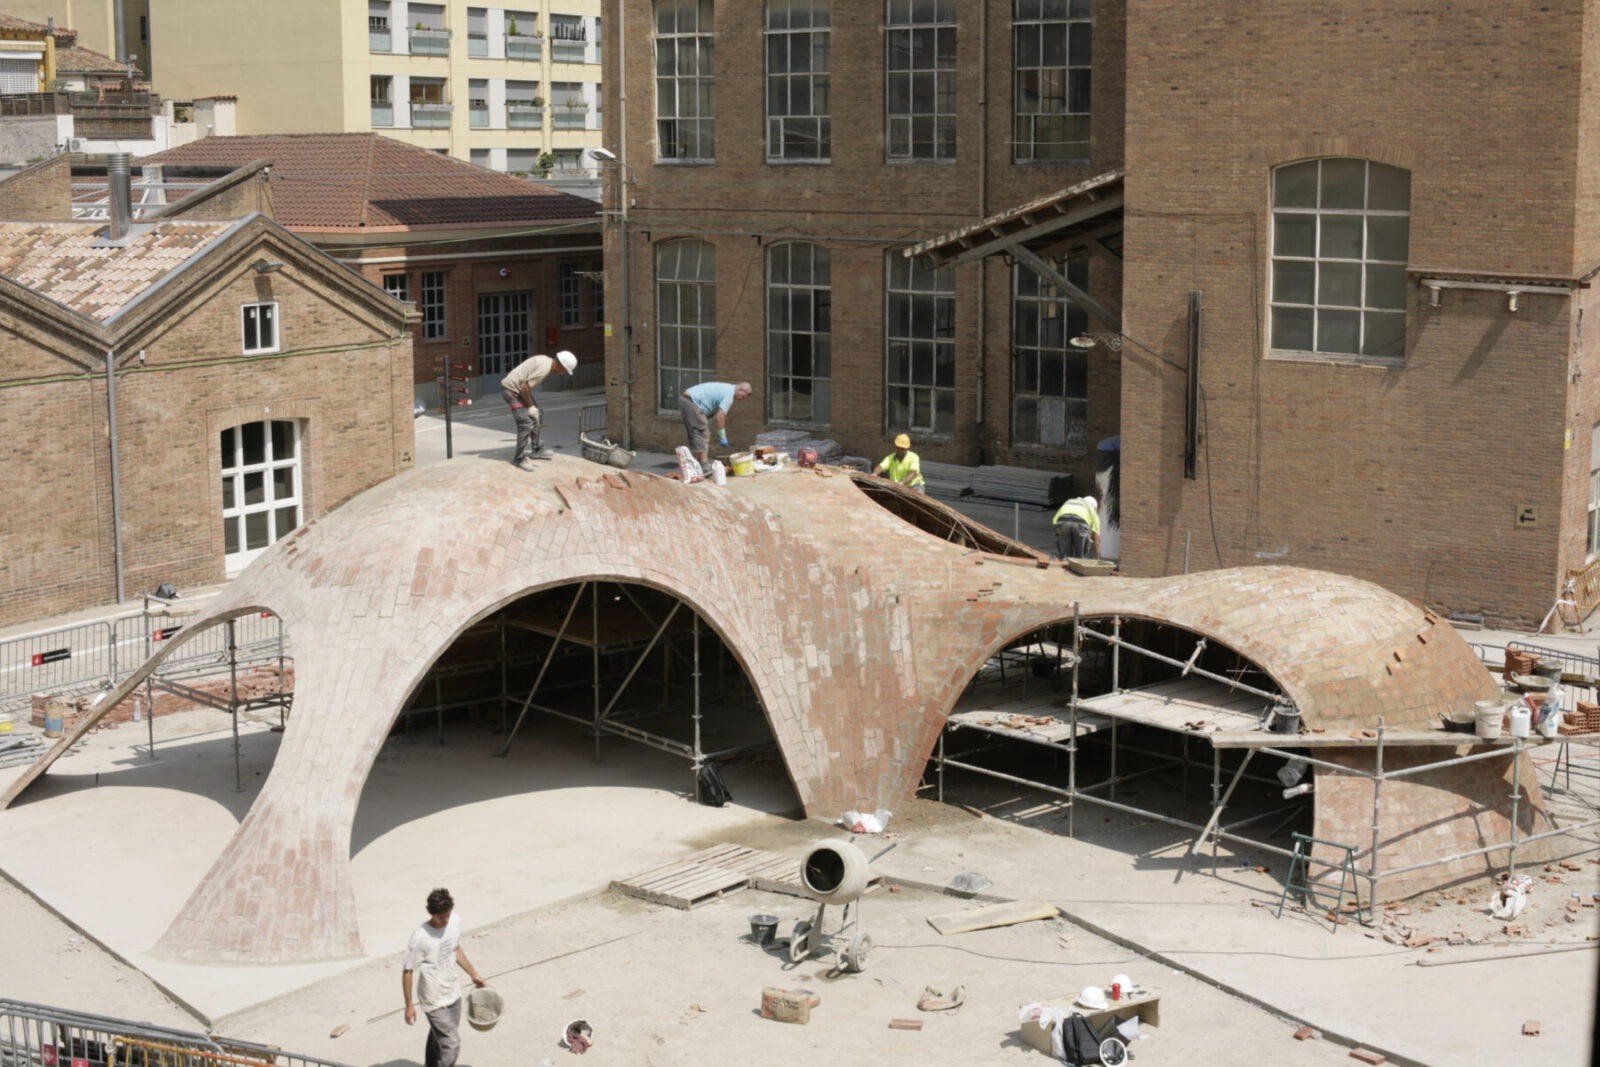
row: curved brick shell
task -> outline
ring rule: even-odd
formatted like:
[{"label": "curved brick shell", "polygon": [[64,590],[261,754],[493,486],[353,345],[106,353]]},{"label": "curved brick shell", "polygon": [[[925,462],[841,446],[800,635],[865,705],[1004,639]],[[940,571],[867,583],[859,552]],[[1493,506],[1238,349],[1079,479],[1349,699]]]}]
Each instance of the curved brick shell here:
[{"label": "curved brick shell", "polygon": [[[971,551],[929,535],[871,502],[843,472],[820,470],[737,480],[724,489],[632,473],[614,473],[560,456],[531,475],[502,462],[464,459],[409,472],[367,491],[269,550],[172,643],[100,705],[102,714],[138,685],[147,670],[207,626],[254,610],[276,611],[292,634],[296,664],[295,708],[271,774],[241,826],[157,947],[165,957],[194,961],[313,961],[360,954],[349,866],[350,831],[369,768],[410,691],[465,627],[533,591],[585,579],[636,581],[670,592],[694,606],[740,660],[763,705],[799,798],[810,815],[890,805],[912,793],[952,704],[984,660],[1017,636],[1072,615],[1142,617],[1183,627],[1236,649],[1270,674],[1299,706],[1309,726],[1420,725],[1495,691],[1475,655],[1451,628],[1375,585],[1328,573],[1272,566],[1153,579],[1078,578],[1056,566]],[[49,766],[46,758],[0,799],[5,804]],[[94,721],[87,717],[53,750],[57,755]]]}]

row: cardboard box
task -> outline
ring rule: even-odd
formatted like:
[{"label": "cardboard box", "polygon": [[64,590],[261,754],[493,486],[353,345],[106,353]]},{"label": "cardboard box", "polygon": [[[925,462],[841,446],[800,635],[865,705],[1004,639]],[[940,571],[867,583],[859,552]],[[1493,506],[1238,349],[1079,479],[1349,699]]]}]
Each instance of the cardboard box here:
[{"label": "cardboard box", "polygon": [[[1083,1014],[1096,1033],[1103,1032],[1110,1020],[1122,1021],[1135,1016],[1139,1018],[1142,1026],[1160,1027],[1160,998],[1156,993],[1146,992],[1136,996],[1125,996],[1104,1011],[1089,1011],[1076,1005],[1074,998],[1069,997],[1045,1002],[1047,1006],[1055,1008],[1065,1015],[1076,1013]],[[1052,1028],[1047,1029],[1032,1021],[1021,1023],[1020,1034],[1026,1043],[1047,1055],[1051,1055]]]}]

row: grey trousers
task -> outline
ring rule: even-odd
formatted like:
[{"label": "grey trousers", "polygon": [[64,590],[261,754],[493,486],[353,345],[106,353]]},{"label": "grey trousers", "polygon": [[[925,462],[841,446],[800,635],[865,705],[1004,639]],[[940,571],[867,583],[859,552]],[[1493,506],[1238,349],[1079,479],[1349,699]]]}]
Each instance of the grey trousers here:
[{"label": "grey trousers", "polygon": [[502,395],[510,408],[517,431],[517,443],[513,463],[531,456],[540,449],[541,427],[541,414],[537,406],[512,406],[513,401],[520,403],[520,396],[512,390],[502,389]]},{"label": "grey trousers", "polygon": [[1093,558],[1093,541],[1090,529],[1086,522],[1079,519],[1067,518],[1054,525],[1058,559],[1079,558]]},{"label": "grey trousers", "polygon": [[430,1028],[425,1050],[425,1067],[455,1067],[460,1049],[459,1027],[465,998],[458,998],[453,1004],[425,1013]]},{"label": "grey trousers", "polygon": [[680,413],[685,426],[689,449],[696,456],[708,454],[709,444],[709,427],[707,417],[703,411],[689,398],[680,394],[679,403]]}]

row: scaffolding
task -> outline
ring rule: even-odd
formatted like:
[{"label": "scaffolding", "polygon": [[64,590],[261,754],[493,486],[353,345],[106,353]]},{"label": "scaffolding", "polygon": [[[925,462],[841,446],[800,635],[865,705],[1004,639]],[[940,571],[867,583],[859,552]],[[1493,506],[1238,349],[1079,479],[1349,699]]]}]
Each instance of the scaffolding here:
[{"label": "scaffolding", "polygon": [[[1074,836],[1078,801],[1191,831],[1189,855],[1210,844],[1214,871],[1223,840],[1292,859],[1292,850],[1239,831],[1275,816],[1286,815],[1267,835],[1278,832],[1313,802],[1307,791],[1284,790],[1289,805],[1225,824],[1224,814],[1240,782],[1248,777],[1283,787],[1282,780],[1248,774],[1254,756],[1270,756],[1335,773],[1373,781],[1370,834],[1360,875],[1375,902],[1384,879],[1477,856],[1505,852],[1508,871],[1515,873],[1518,849],[1544,839],[1600,827],[1600,766],[1585,764],[1574,791],[1572,746],[1600,749],[1600,735],[1485,739],[1438,730],[1390,730],[1380,721],[1369,737],[1299,734],[1299,710],[1257,670],[1215,671],[1200,665],[1208,640],[1199,635],[1188,658],[1173,657],[1128,639],[1121,616],[1110,617],[1108,629],[1090,625],[1073,605],[1070,651],[1055,641],[1058,662],[1071,672],[1067,701],[1028,693],[1025,671],[1021,698],[984,702],[971,685],[948,719],[934,753],[937,798],[944,801],[946,769],[955,769],[1037,790],[1064,800],[1068,836]],[[1382,868],[1384,783],[1470,763],[1511,759],[1510,830],[1505,841],[1401,866]],[[1132,778],[1182,766],[1184,796],[1189,794],[1190,748],[1197,742],[1211,747],[1210,812],[1204,824],[1117,800],[1116,787]],[[1571,824],[1533,834],[1518,834],[1525,752],[1556,745],[1552,777],[1546,787],[1577,802]],[[1007,742],[1038,744],[1066,756],[1065,785],[1023,777],[971,762],[967,757]],[[1109,692],[1087,698],[1080,694],[1085,655],[1097,647],[1109,653]],[[1108,742],[1109,774],[1092,783],[1079,783],[1080,738]],[[1123,686],[1124,651],[1177,670],[1176,676],[1139,686]],[[1125,745],[1118,729],[1150,727],[1180,737],[1178,755]],[[1395,751],[1464,746],[1482,750],[1395,769],[1385,768],[1386,757]],[[1009,658],[1036,662],[1038,640],[1028,639],[1000,651],[978,675],[1003,674]],[[1371,767],[1336,762],[1312,755],[1317,749],[1361,750]],[[1119,752],[1135,752],[1155,757],[1157,763],[1131,773],[1119,773]],[[984,737],[977,746],[952,756],[947,742],[965,730]],[[1230,776],[1224,776],[1223,753],[1243,751]],[[1337,870],[1340,865],[1313,857],[1315,866]],[[1566,787],[1555,784],[1564,764]],[[1581,853],[1600,848],[1591,840]]]}]

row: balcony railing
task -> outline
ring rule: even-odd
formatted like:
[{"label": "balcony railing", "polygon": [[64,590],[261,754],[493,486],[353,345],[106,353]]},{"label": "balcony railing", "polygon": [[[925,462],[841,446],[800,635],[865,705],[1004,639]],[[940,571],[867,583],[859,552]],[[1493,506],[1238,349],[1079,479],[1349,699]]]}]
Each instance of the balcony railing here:
[{"label": "balcony railing", "polygon": [[387,53],[393,52],[393,36],[391,30],[387,27],[369,26],[369,51]]},{"label": "balcony railing", "polygon": [[587,43],[581,40],[574,40],[553,39],[552,44],[552,60],[559,62],[572,62],[581,63],[585,61],[587,52]]},{"label": "balcony railing", "polygon": [[109,90],[88,92],[12,94],[0,95],[0,116],[71,115],[74,120],[73,136],[95,140],[148,139],[152,133],[152,116],[162,110],[159,96],[150,92]]},{"label": "balcony railing", "polygon": [[488,128],[490,124],[490,114],[487,104],[479,105],[475,103],[469,107],[469,125],[473,128]]},{"label": "balcony railing", "polygon": [[371,101],[371,124],[375,127],[392,127],[394,123],[395,110],[392,101]]},{"label": "balcony railing", "polygon": [[439,56],[448,56],[451,31],[444,29],[434,29],[425,28],[410,30],[410,53],[414,55]]},{"label": "balcony railing", "polygon": [[426,129],[448,128],[451,124],[452,103],[414,102],[411,105],[411,123],[413,128]]},{"label": "balcony railing", "polygon": [[507,128],[512,129],[540,129],[543,125],[543,118],[546,108],[541,105],[507,103]]},{"label": "balcony railing", "polygon": [[553,125],[556,130],[587,129],[588,109],[559,109],[555,112]]},{"label": "balcony railing", "polygon": [[506,59],[538,61],[542,56],[542,48],[543,40],[542,36],[507,34],[505,39]]}]

